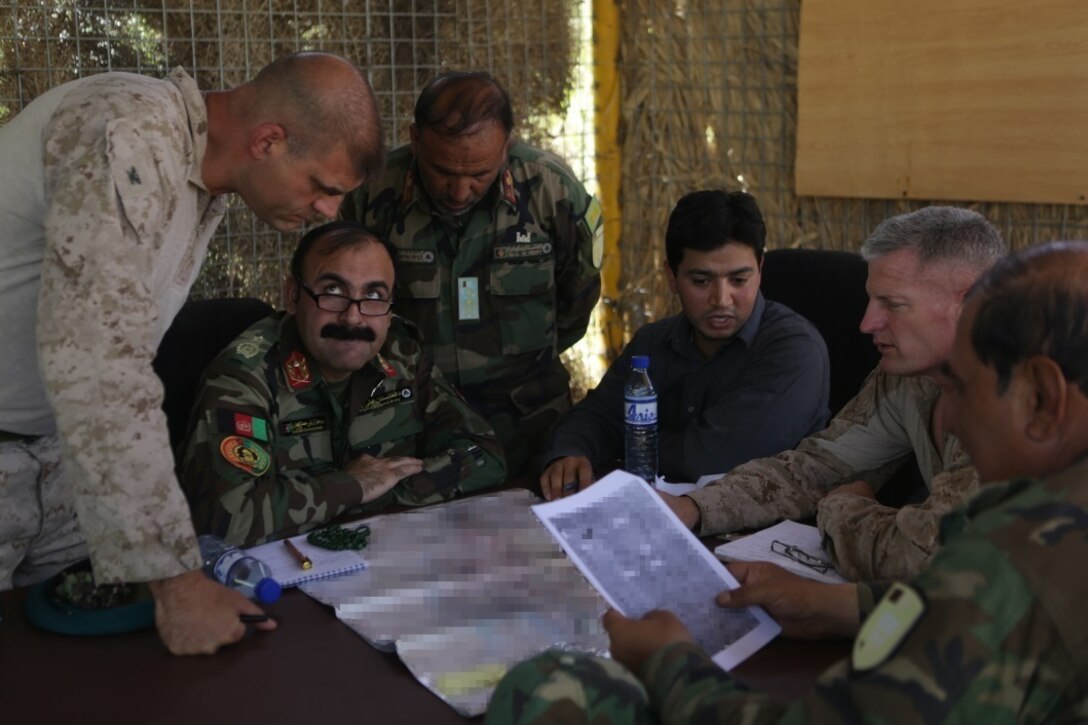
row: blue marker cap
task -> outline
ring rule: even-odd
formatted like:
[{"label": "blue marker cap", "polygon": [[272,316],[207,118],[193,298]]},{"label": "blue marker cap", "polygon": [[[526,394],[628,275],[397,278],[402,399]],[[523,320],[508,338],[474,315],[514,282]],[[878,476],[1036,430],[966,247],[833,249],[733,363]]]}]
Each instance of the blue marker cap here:
[{"label": "blue marker cap", "polygon": [[264,577],[256,585],[254,589],[255,600],[263,604],[272,604],[280,598],[282,590],[280,584],[270,577]]}]

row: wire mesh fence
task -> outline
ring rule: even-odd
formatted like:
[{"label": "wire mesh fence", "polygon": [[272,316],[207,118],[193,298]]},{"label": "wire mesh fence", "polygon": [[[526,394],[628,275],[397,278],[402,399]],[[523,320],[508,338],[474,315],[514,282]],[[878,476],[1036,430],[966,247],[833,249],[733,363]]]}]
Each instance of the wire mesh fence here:
[{"label": "wire mesh fence", "polygon": [[[271,59],[289,51],[318,48],[344,54],[366,70],[379,98],[390,146],[406,141],[411,109],[421,86],[441,70],[473,68],[491,71],[511,90],[521,138],[564,155],[591,190],[594,186],[589,0],[55,0],[0,0],[0,123],[47,88],[76,77],[113,69],[160,75],[180,64],[205,88],[227,87],[245,80]],[[793,191],[793,164],[796,139],[799,0],[621,0],[619,73],[622,87],[621,292],[606,302],[619,311],[626,338],[643,323],[676,310],[662,273],[664,229],[670,209],[684,192],[707,187],[742,188],[754,193],[767,218],[770,245],[855,249],[882,218],[933,202],[799,197]],[[192,295],[196,297],[257,295],[277,305],[285,264],[297,238],[276,234],[236,202],[219,230]],[[971,205],[998,225],[1015,248],[1057,238],[1088,237],[1088,206],[978,203]],[[603,348],[598,337],[590,334],[578,353]],[[592,384],[598,369],[590,361],[587,373],[574,375]]]},{"label": "wire mesh fence", "polygon": [[[573,2],[528,2],[521,0],[389,0],[370,2],[315,0],[194,0],[185,3],[156,0],[10,0],[0,3],[0,123],[45,90],[71,79],[105,71],[126,71],[161,76],[177,65],[186,69],[203,89],[230,87],[248,79],[273,58],[297,50],[320,49],[342,54],[366,70],[379,100],[390,146],[407,141],[410,113],[419,89],[439,72],[451,69],[482,69],[493,73],[510,91],[518,121],[518,134],[525,140],[563,153],[581,174],[592,170],[592,143],[584,144],[593,124],[587,109],[580,118],[565,118],[579,75],[574,71],[581,58],[579,5]],[[283,237],[253,217],[239,201],[230,210],[213,243],[193,293],[195,297],[252,295],[278,304],[280,283],[296,237]]]}]

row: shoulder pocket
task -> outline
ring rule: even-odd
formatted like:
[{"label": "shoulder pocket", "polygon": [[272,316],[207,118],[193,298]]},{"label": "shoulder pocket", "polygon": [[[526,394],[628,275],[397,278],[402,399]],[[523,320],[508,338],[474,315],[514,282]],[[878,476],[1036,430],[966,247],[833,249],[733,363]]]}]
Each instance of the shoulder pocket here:
[{"label": "shoulder pocket", "polygon": [[171,197],[162,193],[157,157],[153,148],[149,148],[143,139],[139,129],[125,119],[118,119],[107,124],[107,151],[112,179],[126,219],[142,240],[161,228],[163,215],[162,200]]}]

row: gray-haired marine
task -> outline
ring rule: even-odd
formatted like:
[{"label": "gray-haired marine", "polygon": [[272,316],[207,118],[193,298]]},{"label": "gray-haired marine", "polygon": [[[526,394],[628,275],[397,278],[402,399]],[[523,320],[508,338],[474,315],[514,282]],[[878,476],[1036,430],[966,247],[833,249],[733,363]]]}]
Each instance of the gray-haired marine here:
[{"label": "gray-haired marine", "polygon": [[[1007,250],[999,232],[977,212],[951,207],[930,207],[884,220],[861,247],[869,266],[867,286],[870,302],[859,328],[871,336],[882,357],[877,369],[823,431],[802,440],[794,450],[745,463],[704,488],[679,497],[664,496],[683,521],[703,536],[766,526],[780,519],[803,519],[815,515],[826,546],[840,572],[854,580],[887,579],[919,573],[936,551],[941,515],[961,504],[978,487],[977,475],[957,438],[942,425],[943,397],[934,378],[950,352],[963,299],[973,282]],[[925,500],[898,508],[879,503],[874,492],[913,454],[928,490]]]}]

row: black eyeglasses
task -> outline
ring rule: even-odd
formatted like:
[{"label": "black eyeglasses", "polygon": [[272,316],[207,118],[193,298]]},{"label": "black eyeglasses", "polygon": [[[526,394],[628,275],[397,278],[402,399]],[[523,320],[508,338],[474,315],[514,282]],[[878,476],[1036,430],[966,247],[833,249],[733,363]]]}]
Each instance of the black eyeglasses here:
[{"label": "black eyeglasses", "polygon": [[830,571],[833,567],[831,562],[818,557],[794,545],[788,544],[779,540],[773,540],[771,547],[772,552],[787,558],[810,569],[822,574]]},{"label": "black eyeglasses", "polygon": [[304,282],[296,276],[296,280],[300,286],[315,302],[319,309],[331,312],[345,312],[352,304],[356,304],[361,315],[368,316],[384,316],[390,312],[393,300],[376,298],[367,298],[355,299],[342,295],[330,293],[317,294]]}]

